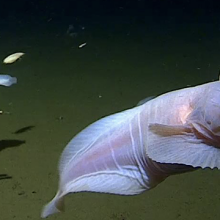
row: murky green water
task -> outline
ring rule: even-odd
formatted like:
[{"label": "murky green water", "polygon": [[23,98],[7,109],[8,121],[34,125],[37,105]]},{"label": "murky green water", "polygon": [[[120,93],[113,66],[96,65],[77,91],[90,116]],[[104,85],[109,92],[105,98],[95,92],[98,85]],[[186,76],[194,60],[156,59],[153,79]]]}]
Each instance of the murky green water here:
[{"label": "murky green water", "polygon": [[[0,60],[12,52],[22,51],[26,53],[23,59],[12,65],[0,65],[0,72],[18,77],[18,84],[9,88],[0,87],[0,108],[5,112],[0,117],[1,126],[0,157],[0,174],[6,174],[12,178],[0,180],[0,203],[1,219],[15,219],[19,220],[30,219],[36,220],[40,218],[41,208],[55,195],[58,180],[57,165],[60,154],[69,140],[87,125],[102,117],[134,106],[143,98],[192,85],[200,84],[218,79],[219,63],[219,30],[214,24],[176,23],[172,19],[152,24],[148,21],[142,22],[129,17],[111,17],[102,22],[97,16],[91,19],[82,19],[82,23],[86,28],[73,37],[66,34],[69,25],[73,22],[45,21],[36,22],[8,20],[2,21],[2,26],[4,30],[0,35]],[[182,220],[215,219],[219,216],[220,188],[220,171],[207,169],[175,176],[169,178],[154,189],[141,195],[130,197],[91,193],[80,193],[69,195],[66,199],[66,213],[53,216],[49,219],[106,220],[152,220],[177,219]],[[79,50],[78,45],[87,41],[86,46]],[[19,130],[31,126],[23,133],[15,133]]]}]

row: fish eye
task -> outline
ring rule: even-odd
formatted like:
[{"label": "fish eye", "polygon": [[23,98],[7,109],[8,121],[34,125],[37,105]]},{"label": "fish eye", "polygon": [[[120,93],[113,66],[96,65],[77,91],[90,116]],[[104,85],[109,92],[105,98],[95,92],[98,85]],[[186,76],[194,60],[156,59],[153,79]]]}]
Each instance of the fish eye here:
[{"label": "fish eye", "polygon": [[211,120],[210,122],[208,119],[207,124],[211,125]]}]

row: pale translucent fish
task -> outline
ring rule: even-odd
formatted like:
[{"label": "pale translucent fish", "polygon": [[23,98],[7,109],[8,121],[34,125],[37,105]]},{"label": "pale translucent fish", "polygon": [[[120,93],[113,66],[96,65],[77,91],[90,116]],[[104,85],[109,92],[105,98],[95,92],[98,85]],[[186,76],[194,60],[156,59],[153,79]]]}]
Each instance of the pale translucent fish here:
[{"label": "pale translucent fish", "polygon": [[12,77],[9,75],[0,75],[0,85],[7,86],[7,87],[13,85],[11,84],[16,84],[17,82],[17,78],[16,77]]},{"label": "pale translucent fish", "polygon": [[220,169],[220,82],[214,82],[199,86],[175,91],[165,94],[146,102],[139,106],[104,118],[96,122],[89,126],[73,138],[64,150],[61,157],[59,167],[60,180],[58,192],[52,201],[44,207],[41,217],[46,217],[54,213],[64,210],[64,196],[72,192],[88,191],[110,193],[125,195],[134,195],[150,189],[154,187],[170,175],[193,170],[199,167],[203,168],[207,167]]},{"label": "pale translucent fish", "polygon": [[3,63],[8,64],[14,63],[16,61],[22,57],[25,53],[21,52],[17,52],[17,53],[12,54],[6,57],[3,61]]}]

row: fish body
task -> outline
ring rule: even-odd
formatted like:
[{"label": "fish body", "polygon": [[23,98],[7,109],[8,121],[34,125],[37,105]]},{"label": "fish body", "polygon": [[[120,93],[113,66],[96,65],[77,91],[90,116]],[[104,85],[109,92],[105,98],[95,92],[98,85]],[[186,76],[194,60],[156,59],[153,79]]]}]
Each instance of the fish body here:
[{"label": "fish body", "polygon": [[207,167],[220,169],[220,82],[218,81],[190,88],[173,91],[157,97],[131,109],[105,117],[90,125],[73,138],[66,147],[63,152],[60,159],[59,168],[60,179],[58,192],[52,201],[45,206],[40,217],[46,217],[57,212],[63,211],[64,207],[64,196],[72,192],[89,191],[127,195],[132,195],[139,194],[145,191],[153,188],[158,184],[171,175],[194,170],[194,169]]}]

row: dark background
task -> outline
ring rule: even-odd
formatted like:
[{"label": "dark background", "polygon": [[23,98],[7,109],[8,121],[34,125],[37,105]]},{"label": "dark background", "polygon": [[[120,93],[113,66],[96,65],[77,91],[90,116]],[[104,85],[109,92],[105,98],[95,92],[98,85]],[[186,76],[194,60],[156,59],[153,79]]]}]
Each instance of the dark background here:
[{"label": "dark background", "polygon": [[114,16],[115,15],[133,15],[146,17],[151,16],[158,17],[158,19],[168,16],[174,16],[181,17],[186,20],[192,18],[204,21],[212,21],[213,17],[217,17],[219,10],[219,1],[209,0],[193,1],[187,0],[183,1],[177,0],[167,0],[163,1],[155,0],[133,0],[129,1],[123,0],[118,1],[116,0],[98,0],[93,1],[87,0],[76,1],[66,0],[60,0],[55,1],[49,0],[14,0],[10,1],[1,1],[0,14],[1,18],[6,18],[9,16],[15,16],[21,19],[27,19],[29,16],[37,18],[46,17],[56,19],[63,19],[74,16],[90,16],[97,15],[101,16],[108,15]]}]

